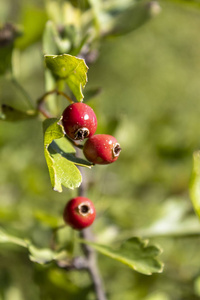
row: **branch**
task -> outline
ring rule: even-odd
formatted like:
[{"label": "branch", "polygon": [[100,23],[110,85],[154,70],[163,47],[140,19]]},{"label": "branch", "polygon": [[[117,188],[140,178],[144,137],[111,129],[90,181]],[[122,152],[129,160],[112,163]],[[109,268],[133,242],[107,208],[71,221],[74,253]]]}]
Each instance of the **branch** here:
[{"label": "branch", "polygon": [[[88,263],[88,268],[87,268],[93,283],[94,289],[96,294],[97,300],[107,300],[104,289],[100,273],[97,264],[97,255],[94,249],[90,247],[90,246],[86,244],[82,244],[82,248]],[[81,238],[91,241],[95,240],[90,227],[87,228],[83,229],[80,233]],[[83,168],[79,167],[79,171],[80,169],[82,174],[83,180],[81,185],[79,188],[79,196],[85,196],[87,188],[87,184],[86,179],[83,172]],[[79,154],[81,150],[77,149],[77,154]]]},{"label": "branch", "polygon": [[[88,271],[90,275],[91,279],[93,283],[94,289],[96,294],[97,300],[107,300],[104,290],[102,281],[97,264],[97,256],[95,251],[89,245],[83,244],[82,243],[82,247],[88,262]],[[87,240],[93,240],[93,236],[90,228],[85,228],[87,229],[82,230],[80,234],[82,238],[86,239]]]}]

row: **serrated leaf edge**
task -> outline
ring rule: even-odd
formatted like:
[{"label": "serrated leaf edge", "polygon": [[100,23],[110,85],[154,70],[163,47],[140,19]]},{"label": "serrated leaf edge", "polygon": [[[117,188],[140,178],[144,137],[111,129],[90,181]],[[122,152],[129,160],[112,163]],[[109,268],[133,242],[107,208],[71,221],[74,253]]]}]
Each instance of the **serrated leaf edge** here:
[{"label": "serrated leaf edge", "polygon": [[[148,239],[142,240],[142,238],[138,237],[131,237],[136,239],[141,243],[144,248],[148,248],[148,246],[154,246],[157,250],[158,248],[158,254],[153,258],[156,260],[160,267],[160,270],[159,270],[155,272],[142,272],[137,270],[139,269],[131,264],[130,262],[130,264],[127,262],[132,260],[126,259],[126,262],[125,262],[121,259],[119,255],[115,254],[107,255],[106,250],[102,249],[99,250],[98,247],[103,248],[110,247],[110,246],[102,244],[98,244],[87,240],[81,239],[77,239],[78,242],[87,244],[93,247],[98,251],[108,257],[109,257],[113,258],[122,263],[125,265],[129,266],[132,269],[140,273],[147,275],[151,275],[154,273],[162,273],[164,268],[164,263],[157,259],[158,255],[160,255],[163,251],[161,247],[157,245],[153,244],[154,245],[149,245],[149,241]],[[121,246],[129,240],[132,238],[128,239],[121,244]]]}]

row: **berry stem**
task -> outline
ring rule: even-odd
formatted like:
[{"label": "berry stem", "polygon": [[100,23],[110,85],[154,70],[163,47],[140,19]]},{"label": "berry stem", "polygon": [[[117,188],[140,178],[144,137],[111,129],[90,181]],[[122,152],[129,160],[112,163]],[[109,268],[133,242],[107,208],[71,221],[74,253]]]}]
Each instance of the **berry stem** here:
[{"label": "berry stem", "polygon": [[[94,291],[95,289],[96,299],[99,300],[107,300],[104,289],[103,284],[97,263],[97,255],[94,249],[88,245],[86,244],[82,244],[82,248],[86,258],[87,262],[87,269],[93,283]],[[86,178],[84,175],[84,168],[80,167],[79,167],[80,172],[81,170],[83,180],[81,185],[79,188],[79,196],[81,196],[85,197],[86,195],[87,187],[87,183]],[[84,239],[89,241],[93,241],[94,237],[91,230],[91,227],[90,227],[83,229],[80,233],[80,237]],[[78,149],[77,152],[77,157],[79,153],[80,153]]]},{"label": "berry stem", "polygon": [[[92,280],[97,300],[107,300],[104,290],[102,281],[101,277],[97,264],[97,256],[95,251],[89,245],[83,244],[82,243],[82,247],[84,252],[87,259],[88,265],[88,271]],[[83,238],[87,240],[93,240],[93,235],[90,227],[83,229],[80,234],[81,238]]]},{"label": "berry stem", "polygon": [[65,97],[72,105],[74,102],[68,95],[61,91],[56,90],[57,95],[61,95]]}]

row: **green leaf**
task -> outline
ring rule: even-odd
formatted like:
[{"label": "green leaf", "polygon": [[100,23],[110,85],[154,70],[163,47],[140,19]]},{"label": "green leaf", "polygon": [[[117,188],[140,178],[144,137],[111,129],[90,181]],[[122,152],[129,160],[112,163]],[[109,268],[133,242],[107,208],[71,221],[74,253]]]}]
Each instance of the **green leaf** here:
[{"label": "green leaf", "polygon": [[75,164],[80,166],[89,167],[89,169],[92,165],[93,164],[83,159],[79,158],[75,156],[75,152],[76,152],[74,148],[64,136],[62,139],[56,140],[51,143],[50,148],[52,151],[52,152],[54,151]]},{"label": "green leaf", "polygon": [[1,110],[0,119],[6,121],[18,121],[22,120],[35,118],[38,114],[36,111],[32,110],[26,111],[22,111],[14,108],[8,105],[3,104],[1,107]]},{"label": "green leaf", "polygon": [[79,165],[87,167],[91,167],[91,164],[84,160],[79,158],[75,158],[75,149],[71,144],[64,136],[64,131],[59,119],[48,119],[44,121],[44,150],[45,156],[49,170],[50,177],[52,186],[55,191],[62,192],[62,185],[68,188],[73,189],[79,187],[81,183],[82,179],[81,173],[75,165]]},{"label": "green leaf", "polygon": [[190,182],[190,195],[194,209],[198,217],[200,218],[200,151],[196,151],[193,155],[193,168],[191,177]]},{"label": "green leaf", "polygon": [[83,97],[82,90],[85,86],[87,82],[87,72],[88,68],[84,60],[67,54],[62,54],[64,55],[45,55],[45,60],[47,68],[49,68],[54,76],[57,80],[64,80],[67,84],[78,101],[82,101]]},{"label": "green leaf", "polygon": [[161,9],[159,5],[156,1],[152,1],[146,2],[142,2],[136,5],[134,4],[127,9],[121,13],[115,18],[113,20],[113,29],[111,32],[112,35],[120,35],[128,33],[140,27],[144,24],[150,19],[155,16],[159,13]]},{"label": "green leaf", "polygon": [[40,249],[32,245],[30,245],[29,248],[29,253],[30,251],[29,257],[31,261],[36,262],[40,264],[43,264],[48,263],[54,260],[55,252],[50,249],[46,248]]},{"label": "green leaf", "polygon": [[58,33],[55,26],[53,22],[49,20],[46,24],[43,36],[43,51],[46,55],[46,53],[57,55],[59,51],[56,43],[55,38],[58,37]]},{"label": "green leaf", "polygon": [[29,253],[29,257],[31,261],[36,262],[40,264],[43,264],[48,263],[55,260],[66,260],[67,258],[67,252],[63,250],[58,252],[52,250],[48,248],[42,248],[40,249],[35,246],[29,241],[7,234],[4,230],[0,228],[0,243],[9,243],[17,245],[28,249]]},{"label": "green leaf", "polygon": [[161,249],[154,245],[148,245],[148,240],[142,240],[136,237],[133,237],[124,242],[119,248],[115,249],[111,247],[90,242],[83,240],[80,242],[88,244],[101,253],[128,266],[134,270],[143,274],[150,275],[153,273],[158,273],[162,272],[163,268],[163,263],[158,260],[157,257],[161,252]]},{"label": "green leaf", "polygon": [[62,53],[69,53],[71,47],[71,43],[69,39],[65,38],[66,39],[63,39],[60,37],[55,25],[52,21],[49,20],[46,24],[46,25],[43,37],[43,52],[46,54],[51,54],[56,55]]},{"label": "green leaf", "polygon": [[28,242],[23,239],[21,239],[17,237],[7,234],[4,230],[0,228],[0,243],[10,243],[14,244],[27,248],[28,246]]},{"label": "green leaf", "polygon": [[55,118],[49,118],[51,119],[46,119],[43,124],[44,136],[44,145],[45,147],[52,143],[53,140],[56,139],[62,138],[64,135],[63,127],[59,124],[60,122],[60,120]]}]

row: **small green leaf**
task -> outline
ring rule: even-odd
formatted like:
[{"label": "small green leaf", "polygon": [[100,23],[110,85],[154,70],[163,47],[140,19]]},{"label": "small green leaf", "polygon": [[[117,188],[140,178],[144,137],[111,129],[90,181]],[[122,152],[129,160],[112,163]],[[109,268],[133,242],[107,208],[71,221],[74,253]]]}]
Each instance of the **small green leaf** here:
[{"label": "small green leaf", "polygon": [[75,165],[64,158],[58,153],[51,148],[49,148],[50,144],[52,143],[54,139],[58,139],[64,136],[64,132],[62,126],[58,124],[59,120],[57,119],[49,119],[44,122],[44,127],[45,131],[44,138],[44,150],[45,156],[49,170],[50,177],[52,186],[55,191],[62,192],[62,185],[66,186],[65,187],[73,189],[74,188],[80,186],[82,179],[81,175],[78,169],[74,166]]},{"label": "small green leaf", "polygon": [[60,119],[48,119],[44,121],[44,151],[46,160],[49,170],[50,177],[52,186],[55,191],[62,192],[62,185],[68,188],[73,189],[79,187],[81,183],[82,179],[81,173],[75,165],[79,165],[87,167],[91,167],[91,164],[84,160],[79,158],[75,158],[75,150],[68,140],[64,136],[64,131],[63,127],[60,123]]},{"label": "small green leaf", "polygon": [[46,119],[43,124],[44,136],[44,146],[47,147],[52,143],[54,139],[58,139],[63,137],[64,135],[63,127],[59,124],[60,120],[55,118],[48,118],[50,119]]},{"label": "small green leaf", "polygon": [[32,245],[30,245],[29,248],[29,253],[30,251],[29,257],[31,261],[36,262],[40,264],[43,264],[51,262],[53,259],[54,261],[54,252],[50,249],[47,248],[39,249]]},{"label": "small green leaf", "polygon": [[43,264],[48,263],[55,260],[66,260],[68,257],[67,252],[63,250],[58,252],[56,252],[48,248],[42,248],[40,249],[33,245],[30,241],[26,240],[7,234],[4,230],[0,228],[0,243],[9,243],[17,245],[28,249],[29,253],[29,257],[31,261],[36,262],[40,264]]},{"label": "small green leaf", "polygon": [[38,114],[37,112],[33,110],[25,111],[21,111],[12,107],[8,105],[3,104],[1,107],[1,111],[2,111],[0,115],[0,119],[6,121],[18,121],[22,120],[35,118]]},{"label": "small green leaf", "polygon": [[90,242],[83,240],[80,242],[88,244],[101,253],[124,264],[128,266],[134,270],[143,274],[150,275],[153,273],[158,273],[162,272],[163,268],[163,263],[158,260],[157,257],[161,252],[160,248],[154,245],[148,245],[148,240],[142,240],[136,237],[133,237],[124,242],[119,248],[115,249],[111,247]]},{"label": "small green leaf", "polygon": [[193,168],[191,177],[190,182],[190,195],[194,209],[199,218],[200,218],[200,151],[196,151],[193,155]]},{"label": "small green leaf", "polygon": [[83,97],[82,90],[85,86],[87,82],[87,74],[88,68],[84,60],[67,54],[62,54],[64,55],[45,55],[45,60],[47,68],[49,68],[54,76],[57,80],[65,80],[72,92],[75,96],[78,101],[82,101]]},{"label": "small green leaf", "polygon": [[48,248],[38,248],[35,246],[31,244],[28,248],[29,252],[29,256],[30,260],[39,264],[45,264],[49,263],[53,261],[61,261],[65,260],[65,262],[68,258],[68,255],[66,251],[64,250],[62,250],[58,252],[52,250]]}]

